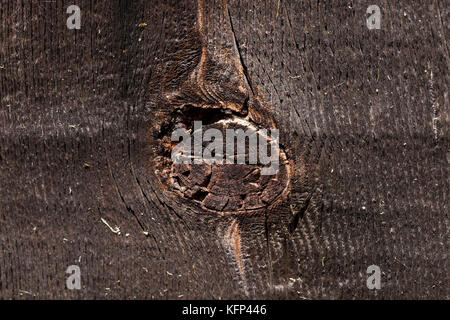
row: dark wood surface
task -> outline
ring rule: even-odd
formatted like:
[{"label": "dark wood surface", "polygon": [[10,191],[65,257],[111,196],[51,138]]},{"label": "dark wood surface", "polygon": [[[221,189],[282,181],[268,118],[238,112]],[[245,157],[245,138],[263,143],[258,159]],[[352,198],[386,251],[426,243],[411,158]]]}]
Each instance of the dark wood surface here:
[{"label": "dark wood surface", "polygon": [[[290,299],[448,298],[448,119],[449,17],[447,1],[243,1],[89,1],[0,1],[0,299],[54,298],[197,299],[263,298]],[[290,163],[289,190],[276,203],[255,214],[213,212],[200,208],[193,199],[177,196],[159,175],[164,165],[164,142],[180,108],[182,118],[208,120],[216,114],[203,105],[222,105],[238,118],[251,112],[256,123],[274,126],[280,130],[280,142]],[[365,9],[372,4],[381,6],[381,30],[367,30]],[[80,265],[82,290],[66,290],[66,267]],[[68,30],[66,7],[76,3],[81,9],[81,30]],[[366,268],[377,264],[382,271],[381,290],[368,290]],[[224,175],[223,182],[232,188],[237,181]],[[121,229],[116,234],[103,222]]]}]

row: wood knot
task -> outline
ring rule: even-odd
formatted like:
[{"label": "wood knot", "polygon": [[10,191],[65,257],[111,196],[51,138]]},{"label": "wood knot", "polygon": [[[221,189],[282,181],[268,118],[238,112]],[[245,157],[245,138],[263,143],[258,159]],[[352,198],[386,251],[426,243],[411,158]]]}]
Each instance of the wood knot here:
[{"label": "wood knot", "polygon": [[161,87],[157,95],[154,115],[150,124],[152,153],[157,155],[154,164],[155,171],[162,187],[196,212],[211,212],[223,214],[258,213],[277,203],[288,193],[293,164],[287,159],[286,152],[279,142],[279,133],[275,121],[267,108],[260,102],[257,88],[253,88],[239,51],[237,41],[233,34],[231,43],[211,46],[204,36],[200,9],[199,14],[198,30],[192,29],[191,35],[182,41],[183,45],[176,46],[161,70],[161,76],[155,77],[160,83],[154,83],[151,87]]},{"label": "wood knot", "polygon": [[199,212],[212,212],[224,215],[233,214],[251,214],[262,212],[282,199],[286,194],[290,186],[291,167],[285,152],[279,143],[278,128],[267,128],[255,122],[255,111],[247,112],[246,116],[218,107],[196,107],[189,105],[176,111],[170,120],[168,127],[160,138],[160,151],[158,175],[162,183],[168,191]]}]

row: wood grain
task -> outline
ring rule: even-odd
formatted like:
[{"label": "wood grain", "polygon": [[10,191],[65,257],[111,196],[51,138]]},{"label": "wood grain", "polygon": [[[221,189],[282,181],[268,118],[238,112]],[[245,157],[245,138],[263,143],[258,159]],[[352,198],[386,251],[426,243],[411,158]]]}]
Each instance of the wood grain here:
[{"label": "wood grain", "polygon": [[[288,1],[284,0],[114,1],[78,0],[82,15],[81,30],[68,30],[66,25],[68,1],[0,1],[0,299],[111,299],[221,299],[244,298],[297,299],[421,299],[448,299],[448,122],[449,14],[444,2],[379,1],[382,17],[381,30],[368,30],[365,23],[368,1]],[[283,200],[256,215],[213,215],[173,196],[155,171],[164,152],[161,141],[168,137],[175,117],[211,119],[213,109],[226,110],[238,118],[250,112],[255,122],[280,129],[280,143],[292,167],[289,192]],[[73,263],[81,267],[82,290],[66,290],[66,268]],[[382,290],[368,290],[366,268],[375,263],[382,271]],[[120,234],[111,231],[102,220],[118,230]]]}]

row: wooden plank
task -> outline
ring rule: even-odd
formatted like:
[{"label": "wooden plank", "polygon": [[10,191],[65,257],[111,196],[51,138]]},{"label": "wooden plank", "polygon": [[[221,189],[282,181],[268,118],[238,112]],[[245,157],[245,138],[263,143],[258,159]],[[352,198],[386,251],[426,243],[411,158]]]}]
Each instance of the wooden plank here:
[{"label": "wooden plank", "polygon": [[[66,25],[68,1],[2,1],[0,10],[0,298],[80,298],[211,299],[256,298],[297,299],[340,298],[447,298],[448,162],[448,28],[448,10],[440,0],[422,4],[402,1],[380,3],[382,17],[381,30],[369,30],[366,25],[368,2],[304,1],[125,1],[80,1],[81,29],[69,30]],[[219,196],[209,207],[199,200],[207,199],[176,192],[170,178],[170,135],[176,123],[200,120],[212,126],[225,119],[244,120],[261,127],[279,129],[281,150],[286,154],[286,173],[266,190],[280,190],[280,197],[267,196],[263,206],[253,211],[235,208],[250,208],[251,183],[262,184],[261,177],[239,181],[236,169],[213,172],[217,189],[202,180],[204,172],[190,170],[203,191],[235,199],[221,204]],[[65,271],[69,265],[80,265],[82,290],[67,290]],[[382,272],[382,290],[368,290],[366,267],[377,264]]]}]

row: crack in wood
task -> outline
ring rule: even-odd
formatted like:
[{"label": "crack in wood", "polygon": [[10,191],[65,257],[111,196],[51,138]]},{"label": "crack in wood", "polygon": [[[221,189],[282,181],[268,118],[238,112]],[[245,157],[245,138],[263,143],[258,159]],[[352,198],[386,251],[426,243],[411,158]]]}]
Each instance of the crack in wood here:
[{"label": "crack in wood", "polygon": [[[290,191],[294,164],[288,157],[287,152],[282,143],[279,144],[279,167],[275,175],[262,175],[263,164],[250,164],[248,160],[252,151],[244,141],[245,150],[243,155],[246,160],[245,164],[173,163],[170,155],[177,144],[171,140],[171,133],[178,128],[183,128],[192,135],[195,131],[194,121],[202,121],[202,130],[213,129],[219,130],[224,138],[227,129],[242,130],[279,129],[277,124],[268,107],[264,105],[262,96],[252,82],[243,58],[229,9],[225,5],[224,12],[227,22],[225,29],[229,34],[230,41],[227,46],[213,45],[207,41],[207,27],[204,20],[204,0],[198,0],[197,19],[189,35],[166,63],[158,96],[159,111],[150,127],[152,148],[158,156],[153,160],[153,169],[160,183],[160,187],[173,199],[191,212],[201,215],[212,215],[224,218],[217,228],[220,237],[236,265],[236,269],[245,294],[249,294],[249,281],[246,274],[247,270],[243,257],[244,252],[248,250],[241,241],[240,216],[262,217],[264,221],[267,252],[269,256],[269,265],[270,282],[272,283],[272,260],[270,250],[269,228],[267,222],[269,213],[286,199]],[[206,148],[211,141],[203,141],[202,148]],[[235,149],[232,155],[235,160],[239,155]],[[265,136],[266,142],[271,142],[269,136]]]}]

